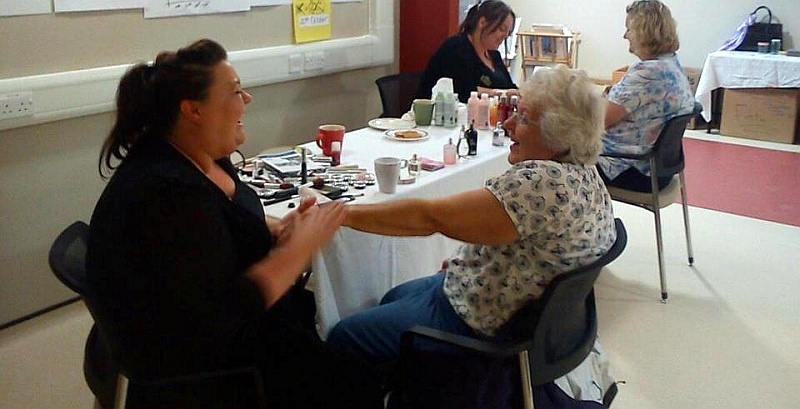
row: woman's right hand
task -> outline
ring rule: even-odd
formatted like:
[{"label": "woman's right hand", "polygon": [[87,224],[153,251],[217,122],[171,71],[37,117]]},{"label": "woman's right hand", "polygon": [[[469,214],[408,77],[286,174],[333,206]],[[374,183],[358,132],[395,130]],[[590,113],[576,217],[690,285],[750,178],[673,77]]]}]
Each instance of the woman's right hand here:
[{"label": "woman's right hand", "polygon": [[314,205],[302,206],[287,219],[282,221],[276,240],[276,244],[264,258],[250,267],[245,274],[258,286],[264,297],[265,305],[268,308],[283,296],[296,281],[300,274],[305,271],[312,255],[331,240],[333,236],[344,220],[346,213],[345,205],[341,202],[333,201],[320,206]]},{"label": "woman's right hand", "polygon": [[291,223],[283,229],[279,242],[306,249],[312,254],[330,241],[343,222],[346,214],[345,205],[337,200],[320,205],[313,205],[306,208],[301,207],[302,211],[293,212]]}]

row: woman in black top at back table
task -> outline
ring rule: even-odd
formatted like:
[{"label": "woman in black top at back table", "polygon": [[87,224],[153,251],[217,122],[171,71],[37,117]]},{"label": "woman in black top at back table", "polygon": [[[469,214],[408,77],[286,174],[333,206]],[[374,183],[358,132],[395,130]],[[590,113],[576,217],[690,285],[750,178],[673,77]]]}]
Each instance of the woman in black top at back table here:
[{"label": "woman in black top at back table", "polygon": [[246,139],[242,119],[251,95],[244,90],[224,48],[210,40],[200,40],[175,52],[161,52],[152,64],[135,64],[121,79],[117,93],[117,118],[101,152],[100,173],[104,178],[113,173],[92,215],[87,261],[89,289],[115,359],[134,377],[165,377],[253,365],[261,371],[269,408],[382,407],[380,385],[370,370],[358,360],[329,349],[316,335],[313,301],[295,284],[315,252],[328,242],[343,221],[344,205],[315,206],[313,200],[303,202],[294,212],[279,220],[266,219],[258,197],[239,180],[228,157]]},{"label": "woman in black top at back table", "polygon": [[508,5],[498,0],[486,0],[470,8],[459,29],[459,33],[447,39],[437,50],[429,61],[423,74],[416,94],[416,98],[433,98],[430,91],[440,78],[447,77],[453,79],[453,91],[457,93],[460,101],[466,103],[472,91],[476,91],[480,94],[485,92],[492,96],[505,91],[507,96],[518,95],[517,87],[510,75],[500,54],[497,49],[513,31],[516,15]]}]

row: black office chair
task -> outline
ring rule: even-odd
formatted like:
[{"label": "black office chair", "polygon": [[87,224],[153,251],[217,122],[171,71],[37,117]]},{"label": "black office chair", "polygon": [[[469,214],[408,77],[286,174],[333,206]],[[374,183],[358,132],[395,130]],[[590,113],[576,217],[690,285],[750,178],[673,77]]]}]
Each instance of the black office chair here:
[{"label": "black office chair", "polygon": [[117,365],[117,361],[113,359],[100,317],[88,289],[85,263],[89,226],[81,221],[76,221],[60,233],[52,245],[49,254],[49,264],[55,276],[66,286],[81,296],[95,321],[87,340],[84,359],[84,375],[87,383],[102,407],[124,408],[129,407],[148,408],[266,408],[266,401],[260,374],[257,369],[249,367],[191,374],[163,379],[130,379],[125,370]]},{"label": "black office chair", "polygon": [[[402,335],[397,387],[390,398],[389,408],[532,408],[535,401],[542,405],[547,399],[544,393],[533,394],[534,387],[541,387],[568,373],[582,363],[590,353],[597,335],[597,320],[593,286],[603,267],[617,258],[625,248],[627,241],[626,230],[621,220],[615,219],[617,240],[606,254],[593,263],[554,278],[541,297],[528,303],[512,317],[492,340],[467,337],[425,327],[415,326]],[[616,394],[616,385],[612,385],[605,394],[604,405],[608,407]]]},{"label": "black office chair", "polygon": [[[646,160],[650,163],[652,193],[634,191],[608,185],[609,192],[614,200],[634,205],[651,211],[654,215],[661,290],[661,301],[665,303],[668,297],[665,263],[663,253],[662,227],[660,213],[660,209],[676,202],[678,192],[680,192],[684,223],[688,261],[689,266],[693,265],[694,261],[691,239],[685,179],[683,171],[685,165],[682,141],[687,125],[691,119],[702,111],[702,105],[696,102],[692,113],[674,117],[667,121],[654,145],[649,151],[642,154],[607,153],[602,155],[609,157],[642,160]],[[670,183],[663,189],[658,188],[658,178],[672,177]]]},{"label": "black office chair", "polygon": [[389,75],[379,78],[375,82],[378,88],[381,99],[383,112],[380,117],[385,117],[400,118],[404,114],[410,110],[421,78],[422,72],[407,72],[397,74]]}]

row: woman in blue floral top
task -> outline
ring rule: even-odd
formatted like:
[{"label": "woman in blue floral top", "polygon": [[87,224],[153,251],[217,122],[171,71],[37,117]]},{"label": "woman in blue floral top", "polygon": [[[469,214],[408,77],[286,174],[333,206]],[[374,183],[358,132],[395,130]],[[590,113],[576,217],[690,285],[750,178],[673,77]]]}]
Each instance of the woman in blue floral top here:
[{"label": "woman in blue floral top", "polygon": [[[623,37],[629,41],[629,51],[641,59],[629,67],[627,72],[620,82],[611,87],[608,93],[605,124],[606,130],[603,149],[603,153],[644,153],[653,145],[666,122],[673,117],[692,112],[694,105],[694,99],[689,82],[675,54],[679,47],[675,21],[672,17],[669,8],[658,0],[638,0],[629,5],[626,10],[626,31]],[[648,161],[602,157],[597,161],[601,174],[607,185],[645,192],[651,192]],[[659,187],[664,188],[671,178],[667,177],[659,179]]]},{"label": "woman in blue floral top", "polygon": [[399,285],[385,294],[379,306],[356,313],[340,321],[327,337],[332,345],[355,351],[375,364],[384,364],[398,357],[401,334],[414,325],[423,325],[469,336],[491,336],[525,303],[540,296],[554,277],[596,260],[610,248],[616,237],[611,200],[595,164],[601,149],[603,122],[603,100],[583,71],[569,69],[562,65],[551,69],[538,70],[522,87],[519,111],[505,122],[512,141],[508,158],[511,167],[504,174],[488,179],[485,187],[438,199],[403,199],[376,204],[348,206],[344,225],[367,232],[395,236],[425,236],[437,233],[465,242],[445,263],[443,270],[436,274]]}]

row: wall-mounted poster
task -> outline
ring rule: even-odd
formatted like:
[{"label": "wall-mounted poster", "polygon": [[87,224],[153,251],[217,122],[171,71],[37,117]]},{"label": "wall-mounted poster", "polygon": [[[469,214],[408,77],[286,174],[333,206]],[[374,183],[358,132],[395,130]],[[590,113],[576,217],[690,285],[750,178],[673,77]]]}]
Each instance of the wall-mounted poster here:
[{"label": "wall-mounted poster", "polygon": [[293,12],[293,21],[295,41],[299,43],[329,39],[331,36],[331,0],[293,0],[292,6]]}]

